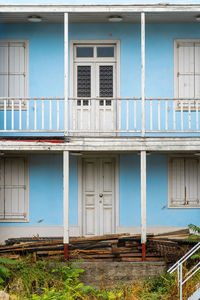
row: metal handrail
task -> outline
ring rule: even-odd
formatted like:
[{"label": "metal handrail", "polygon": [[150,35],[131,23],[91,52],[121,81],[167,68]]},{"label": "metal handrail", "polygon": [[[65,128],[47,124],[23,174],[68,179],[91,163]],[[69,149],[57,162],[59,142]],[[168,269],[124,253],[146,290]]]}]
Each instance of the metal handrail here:
[{"label": "metal handrail", "polygon": [[167,271],[171,274],[175,271],[177,270],[177,279],[178,283],[180,300],[182,300],[182,293],[183,285],[194,275],[200,270],[200,262],[197,263],[191,270],[186,273],[184,277],[183,276],[183,263],[187,261],[190,257],[200,249],[200,242],[199,242],[179,260]]},{"label": "metal handrail", "polygon": [[200,242],[199,242],[191,249],[180,259],[171,267],[168,270],[168,271],[170,274],[174,272],[178,267],[179,264],[184,262],[194,254],[200,247]]}]

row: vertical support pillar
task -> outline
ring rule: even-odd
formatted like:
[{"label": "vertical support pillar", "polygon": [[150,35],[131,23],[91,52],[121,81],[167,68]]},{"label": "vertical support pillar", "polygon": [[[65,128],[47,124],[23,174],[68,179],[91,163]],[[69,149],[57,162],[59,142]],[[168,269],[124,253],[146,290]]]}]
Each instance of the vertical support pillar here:
[{"label": "vertical support pillar", "polygon": [[141,105],[142,103],[141,112],[142,116],[141,117],[142,123],[141,130],[142,136],[145,136],[145,13],[141,13]]},{"label": "vertical support pillar", "polygon": [[145,260],[146,258],[146,151],[141,151],[140,161],[141,163],[141,235],[142,253],[142,260]]},{"label": "vertical support pillar", "polygon": [[68,13],[64,13],[64,75],[65,73],[64,78],[64,123],[65,135],[68,135],[68,83],[69,82],[68,75],[68,46],[69,42],[68,33]]},{"label": "vertical support pillar", "polygon": [[68,253],[69,237],[69,151],[63,151],[63,228],[64,226],[63,234],[64,252],[64,256],[67,261],[68,257]]}]

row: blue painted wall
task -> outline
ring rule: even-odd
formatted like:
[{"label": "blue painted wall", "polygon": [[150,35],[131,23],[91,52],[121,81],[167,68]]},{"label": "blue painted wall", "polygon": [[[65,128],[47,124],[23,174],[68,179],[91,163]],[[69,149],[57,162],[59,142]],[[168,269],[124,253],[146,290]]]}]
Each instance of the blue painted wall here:
[{"label": "blue painted wall", "polygon": [[[30,165],[29,170],[30,185],[29,202],[30,219],[29,223],[0,223],[4,226],[13,225],[19,226],[48,225],[63,225],[63,184],[62,155],[55,154],[53,155],[31,155],[29,158]],[[167,171],[167,155],[151,155],[147,157],[147,226],[187,226],[189,223],[200,224],[200,209],[167,209],[168,188]],[[140,156],[131,154],[124,155],[120,155],[119,170],[119,194],[120,216],[120,226],[140,226]],[[70,192],[69,215],[69,224],[74,226],[78,225],[78,188],[77,165],[77,158],[70,156]],[[38,223],[38,219],[43,219],[43,222]]]},{"label": "blue painted wall", "polygon": [[[200,209],[168,209],[168,189],[167,166],[167,155],[151,155],[147,157],[147,226],[186,226],[191,223],[200,225]],[[119,178],[120,196],[120,226],[140,226],[140,156],[136,155],[120,155],[120,174]]]},{"label": "blue painted wall", "polygon": [[[64,93],[64,61],[63,24],[0,24],[0,30],[1,38],[16,38],[29,39],[30,43],[30,57],[29,61],[30,85],[30,97],[40,97],[44,96],[55,97],[62,97]],[[183,23],[165,24],[146,24],[146,93],[147,97],[173,97],[174,93],[174,39],[179,38],[200,38],[200,24],[194,23]],[[139,97],[141,88],[140,75],[140,24],[105,24],[69,24],[69,39],[121,39],[121,73],[120,77],[121,83],[121,97]],[[125,129],[126,123],[126,119],[125,115],[126,109],[125,102],[122,106],[122,129]],[[172,129],[172,106],[169,105],[168,112],[169,126],[169,130]],[[157,107],[154,106],[153,129],[157,127]],[[161,111],[163,115],[161,118],[161,129],[164,129],[164,124],[165,120],[164,115],[164,105],[161,105]],[[146,124],[148,130],[150,126],[149,117],[149,107],[147,103]],[[34,108],[32,102],[31,109],[31,126],[33,129]],[[176,111],[176,119],[178,124],[177,129],[180,129],[180,112]],[[133,116],[129,118],[130,129],[133,129]],[[185,116],[185,128],[187,128],[188,119],[187,112],[184,112]],[[56,112],[53,117],[53,128],[56,129]],[[137,123],[137,129],[141,130],[141,122],[139,117]],[[48,128],[49,119],[46,115],[45,127]],[[138,102],[137,111],[137,115],[140,116],[140,105]],[[193,118],[192,129],[195,128],[195,118]],[[38,126],[41,126],[41,116],[38,120]],[[17,114],[15,120],[17,129],[18,118]],[[52,111],[56,111],[55,103]],[[24,126],[26,116],[24,111]],[[41,113],[41,104],[38,107]],[[64,124],[62,119],[61,129]],[[61,113],[62,109],[63,103],[61,103]],[[131,103],[130,109],[133,107]]]},{"label": "blue painted wall", "polygon": [[[63,225],[63,176],[62,155],[58,154],[52,155],[30,155],[29,160],[29,223],[14,223],[14,224],[18,226],[51,225]],[[77,159],[74,157],[70,157],[70,175],[69,208],[69,221],[70,225],[77,225],[78,215],[78,196],[77,173]],[[13,225],[13,223],[0,223],[5,226]],[[40,219],[44,220],[40,223],[37,223]]]}]

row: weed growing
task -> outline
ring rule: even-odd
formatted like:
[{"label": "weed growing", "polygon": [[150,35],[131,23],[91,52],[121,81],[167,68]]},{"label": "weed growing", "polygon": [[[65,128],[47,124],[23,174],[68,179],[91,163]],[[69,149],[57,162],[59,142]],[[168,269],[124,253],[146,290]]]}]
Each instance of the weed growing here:
[{"label": "weed growing", "polygon": [[[85,286],[80,280],[80,275],[83,274],[84,270],[76,267],[72,264],[68,264],[52,260],[51,261],[41,260],[34,262],[31,256],[24,259],[19,259],[16,263],[8,265],[9,271],[9,277],[1,283],[1,289],[10,294],[13,300],[78,300],[129,300],[172,300],[178,299],[177,290],[176,275],[164,274],[151,280],[135,283],[131,285],[124,284],[111,288],[104,288],[96,289],[90,286]],[[187,287],[191,289],[191,284]]]}]

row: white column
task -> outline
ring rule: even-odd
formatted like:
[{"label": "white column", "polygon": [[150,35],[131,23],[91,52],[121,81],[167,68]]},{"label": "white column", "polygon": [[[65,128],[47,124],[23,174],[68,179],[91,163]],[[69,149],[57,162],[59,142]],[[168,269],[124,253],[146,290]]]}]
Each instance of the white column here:
[{"label": "white column", "polygon": [[142,107],[141,111],[142,117],[141,115],[142,125],[142,129],[141,127],[142,132],[142,136],[146,135],[145,134],[145,13],[141,13],[141,95]]},{"label": "white column", "polygon": [[64,109],[64,116],[65,120],[64,124],[65,128],[65,135],[68,135],[68,84],[69,80],[68,75],[68,38],[68,13],[64,13],[64,70],[65,74],[64,79],[64,98],[65,102]]},{"label": "white column", "polygon": [[140,161],[141,163],[141,200],[141,244],[145,244],[146,242],[146,151],[141,151]]},{"label": "white column", "polygon": [[63,236],[63,242],[64,244],[68,244],[69,242],[69,151],[63,151],[63,225],[64,229]]}]

